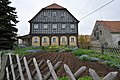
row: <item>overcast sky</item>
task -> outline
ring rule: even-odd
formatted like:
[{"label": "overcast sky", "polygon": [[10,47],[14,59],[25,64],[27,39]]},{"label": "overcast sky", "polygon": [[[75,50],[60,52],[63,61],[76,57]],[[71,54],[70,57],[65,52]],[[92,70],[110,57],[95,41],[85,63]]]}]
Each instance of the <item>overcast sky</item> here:
[{"label": "overcast sky", "polygon": [[16,7],[16,11],[18,16],[18,20],[20,21],[17,25],[18,30],[18,34],[20,35],[24,35],[29,34],[30,29],[30,25],[28,21],[34,17],[41,9],[53,3],[56,3],[68,9],[75,17],[76,18],[80,21],[79,26],[79,34],[88,35],[92,34],[91,33],[93,28],[96,21],[97,20],[109,20],[120,21],[120,0],[116,0],[111,3],[98,11],[87,17],[81,20],[81,18],[85,16],[91,12],[97,9],[107,3],[113,0],[9,0],[12,2],[11,6]]}]

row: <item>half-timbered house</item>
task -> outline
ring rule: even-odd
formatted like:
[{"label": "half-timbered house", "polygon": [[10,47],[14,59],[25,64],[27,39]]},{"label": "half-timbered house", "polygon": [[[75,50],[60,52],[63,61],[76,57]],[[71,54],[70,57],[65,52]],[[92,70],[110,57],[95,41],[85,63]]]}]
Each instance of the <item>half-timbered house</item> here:
[{"label": "half-timbered house", "polygon": [[[29,44],[33,46],[43,46],[54,45],[52,46],[57,45],[62,45],[77,46],[78,42],[78,25],[79,21],[65,8],[57,4],[54,3],[46,7],[41,9],[29,22],[30,24],[30,29],[29,38],[27,42],[26,40],[26,44]],[[24,41],[24,38],[23,39]]]}]

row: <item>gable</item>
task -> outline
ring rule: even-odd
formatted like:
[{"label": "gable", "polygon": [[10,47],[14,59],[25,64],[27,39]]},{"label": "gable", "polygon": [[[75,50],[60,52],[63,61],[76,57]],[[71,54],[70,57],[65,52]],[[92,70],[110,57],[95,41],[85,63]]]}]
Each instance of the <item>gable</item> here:
[{"label": "gable", "polygon": [[77,22],[78,24],[79,21],[65,8],[54,3],[54,4],[48,6],[44,8],[41,8],[43,9],[39,11],[29,22]]}]

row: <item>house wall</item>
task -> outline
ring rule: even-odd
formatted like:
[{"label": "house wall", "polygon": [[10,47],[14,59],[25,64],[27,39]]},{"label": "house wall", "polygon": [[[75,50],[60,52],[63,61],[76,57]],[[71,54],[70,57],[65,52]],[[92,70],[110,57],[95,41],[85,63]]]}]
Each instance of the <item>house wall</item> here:
[{"label": "house wall", "polygon": [[[32,39],[32,46],[47,46],[52,45],[53,46],[60,45],[64,45],[64,46],[68,45],[73,46],[77,46],[77,37],[75,36],[33,36]],[[38,38],[38,42],[35,42],[35,38]],[[65,38],[65,42],[62,42],[62,38]],[[56,42],[53,42],[53,38],[57,39],[56,40]],[[74,42],[71,41],[71,38],[74,38]],[[44,42],[44,38],[46,38],[46,42]]]},{"label": "house wall", "polygon": [[118,45],[118,43],[120,40],[120,33],[114,33],[110,34],[112,35],[112,41],[114,45]]},{"label": "house wall", "polygon": [[[75,36],[70,36],[69,39],[69,45],[72,46],[77,46],[77,40]],[[74,38],[75,41],[73,42],[72,43],[71,38]]]},{"label": "house wall", "polygon": [[[112,42],[112,37],[111,32],[102,25],[98,23],[96,23],[93,30],[91,37],[92,38],[91,41],[92,39],[91,44],[94,45],[100,46],[104,44],[110,45],[114,42]],[[98,33],[99,39],[96,38],[94,34],[95,33],[93,32]],[[95,28],[99,27],[98,28],[98,29]]]},{"label": "house wall", "polygon": [[[40,37],[38,36],[33,36],[32,39],[32,46],[40,46]],[[35,41],[35,37],[36,38],[38,39],[36,43]]]},{"label": "house wall", "polygon": [[[59,45],[59,40],[57,36],[53,36],[51,39],[51,44],[53,46]],[[53,42],[52,39],[55,38],[56,38],[56,42]]]},{"label": "house wall", "polygon": [[[44,36],[43,35],[42,40],[41,43],[42,41],[42,46],[46,46],[50,45],[50,38],[48,36]],[[46,38],[47,42],[43,42],[45,41],[43,39]]]},{"label": "house wall", "polygon": [[[67,36],[61,36],[60,41],[60,45],[68,45],[68,41]],[[62,42],[62,38],[65,38],[65,42]]]}]

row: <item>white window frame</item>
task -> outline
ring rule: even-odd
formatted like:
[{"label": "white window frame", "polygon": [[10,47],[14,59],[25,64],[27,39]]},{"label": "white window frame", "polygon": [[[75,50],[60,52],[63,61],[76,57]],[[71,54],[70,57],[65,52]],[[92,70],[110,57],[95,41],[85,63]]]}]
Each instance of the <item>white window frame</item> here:
[{"label": "white window frame", "polygon": [[74,29],[75,27],[75,25],[74,24],[70,24],[71,29]]},{"label": "white window frame", "polygon": [[[56,42],[56,38],[52,38],[52,42]],[[54,41],[54,39],[55,39],[55,40]]]},{"label": "white window frame", "polygon": [[46,29],[48,28],[48,24],[43,24],[43,28]]},{"label": "white window frame", "polygon": [[65,38],[62,38],[62,42],[64,43],[66,41]]},{"label": "white window frame", "polygon": [[71,42],[75,42],[75,38],[71,38]]},{"label": "white window frame", "polygon": [[34,43],[38,43],[38,38],[36,36],[34,39]]},{"label": "white window frame", "polygon": [[62,29],[65,29],[66,28],[66,24],[62,24]]},{"label": "white window frame", "polygon": [[52,27],[53,29],[57,29],[57,24],[53,24]]},{"label": "white window frame", "polygon": [[43,43],[47,43],[47,38],[43,38]]},{"label": "white window frame", "polygon": [[38,24],[34,24],[34,29],[38,29],[39,25]]}]

